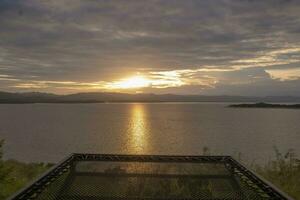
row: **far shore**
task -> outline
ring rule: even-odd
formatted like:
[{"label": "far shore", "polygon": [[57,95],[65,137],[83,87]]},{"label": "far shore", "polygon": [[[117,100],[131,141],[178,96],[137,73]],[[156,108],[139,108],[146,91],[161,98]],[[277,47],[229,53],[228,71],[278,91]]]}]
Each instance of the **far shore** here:
[{"label": "far shore", "polygon": [[[69,101],[6,101],[0,100],[0,105],[3,104],[95,104],[116,103],[224,103],[229,104],[228,107],[237,108],[293,108],[300,109],[300,103],[294,104],[286,103],[288,104],[276,103],[278,102],[270,103],[252,103],[246,102],[248,103],[242,103],[239,101],[173,101],[155,100],[157,101],[151,100],[126,100],[104,101],[93,100]],[[229,103],[239,103],[237,104],[231,104]]]},{"label": "far shore", "polygon": [[260,102],[262,103],[258,103],[242,104],[235,104],[229,105],[229,107],[236,108],[281,108],[296,109],[300,109],[300,104],[275,104]]}]

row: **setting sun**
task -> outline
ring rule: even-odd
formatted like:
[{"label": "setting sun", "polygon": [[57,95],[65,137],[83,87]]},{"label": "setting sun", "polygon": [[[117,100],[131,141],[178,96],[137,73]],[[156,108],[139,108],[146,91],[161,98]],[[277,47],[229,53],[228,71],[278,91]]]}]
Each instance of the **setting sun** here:
[{"label": "setting sun", "polygon": [[109,85],[109,88],[114,89],[123,89],[140,88],[147,87],[151,85],[151,81],[142,76],[135,76],[133,77],[132,77],[118,81],[114,82]]},{"label": "setting sun", "polygon": [[190,0],[186,1],[166,0],[145,1],[137,0],[126,1],[122,0],[0,0],[0,200],[41,200],[66,199],[70,200],[101,199],[158,199],[162,200],[179,199],[264,199],[300,200],[300,0]]}]

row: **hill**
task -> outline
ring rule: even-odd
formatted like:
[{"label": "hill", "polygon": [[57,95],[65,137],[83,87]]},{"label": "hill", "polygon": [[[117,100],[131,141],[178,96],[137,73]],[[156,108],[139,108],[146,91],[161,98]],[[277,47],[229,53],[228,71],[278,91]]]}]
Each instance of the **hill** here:
[{"label": "hill", "polygon": [[287,108],[296,109],[300,109],[300,104],[275,104],[265,103],[261,102],[261,103],[243,104],[234,104],[229,106],[229,107],[238,108]]},{"label": "hill", "polygon": [[92,103],[115,102],[300,102],[300,97],[294,96],[271,96],[261,97],[239,96],[234,96],[222,95],[216,96],[194,95],[187,95],[165,94],[138,94],[116,93],[106,93],[102,92],[86,93],[79,93],[64,95],[60,95],[48,93],[31,92],[27,93],[18,93],[0,92],[0,103],[18,104],[27,103]]}]

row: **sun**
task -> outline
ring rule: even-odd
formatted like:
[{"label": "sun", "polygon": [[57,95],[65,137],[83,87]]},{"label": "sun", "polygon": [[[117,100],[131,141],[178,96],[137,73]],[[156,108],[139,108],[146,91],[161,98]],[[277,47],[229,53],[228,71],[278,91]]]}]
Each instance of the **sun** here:
[{"label": "sun", "polygon": [[110,88],[117,89],[127,89],[142,88],[147,87],[151,85],[151,81],[148,79],[142,76],[134,76],[132,77],[118,81],[111,83]]}]

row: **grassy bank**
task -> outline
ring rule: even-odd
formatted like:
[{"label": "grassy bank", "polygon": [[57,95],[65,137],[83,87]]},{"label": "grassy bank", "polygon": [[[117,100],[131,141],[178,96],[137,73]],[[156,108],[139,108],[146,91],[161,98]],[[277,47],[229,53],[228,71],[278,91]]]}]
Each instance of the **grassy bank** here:
[{"label": "grassy bank", "polygon": [[[293,151],[291,150],[284,154],[280,153],[275,147],[276,159],[263,166],[257,165],[252,165],[251,168],[255,170],[259,174],[295,199],[300,199],[300,164],[297,160],[295,155]],[[37,163],[25,163],[13,160],[8,160],[4,161],[2,158],[2,152],[3,140],[0,144],[0,200],[4,200],[5,199],[23,187],[31,181],[50,167],[51,167],[51,164]]]},{"label": "grassy bank", "polygon": [[36,163],[25,163],[13,160],[9,160],[3,161],[2,156],[3,156],[2,151],[3,141],[0,141],[0,200],[4,200],[5,199],[23,187],[39,175],[48,169],[51,165],[52,164]]},{"label": "grassy bank", "polygon": [[253,169],[259,174],[267,180],[269,181],[283,191],[295,199],[300,199],[300,161],[296,159],[296,158],[295,154],[293,150],[289,150],[287,153],[283,154],[278,151],[275,147],[276,159],[263,166],[256,165]]}]

